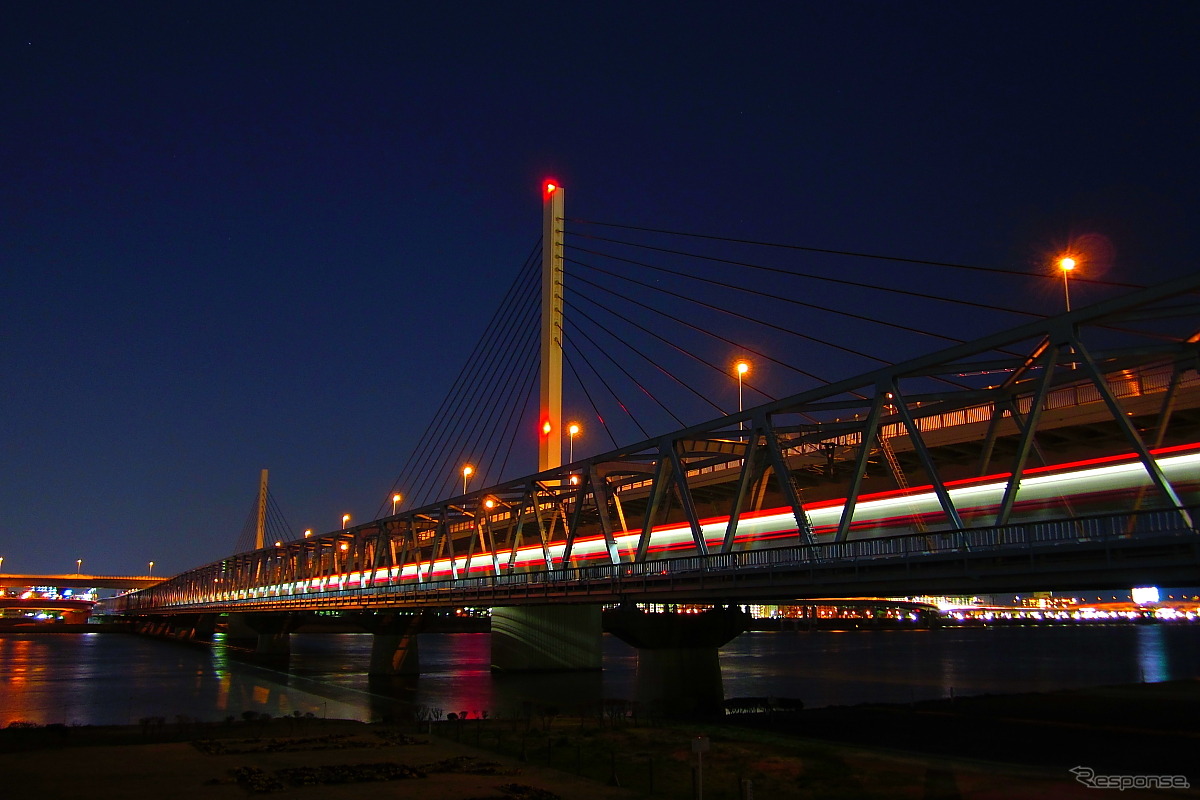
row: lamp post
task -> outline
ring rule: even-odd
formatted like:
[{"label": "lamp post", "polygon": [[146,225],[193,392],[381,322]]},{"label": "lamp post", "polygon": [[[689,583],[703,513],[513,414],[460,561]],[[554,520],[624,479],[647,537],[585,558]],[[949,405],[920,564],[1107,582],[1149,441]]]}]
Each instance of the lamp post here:
[{"label": "lamp post", "polygon": [[402,495],[399,493],[395,493],[392,498],[393,510],[393,517],[397,512],[397,508],[402,499]]},{"label": "lamp post", "polygon": [[567,430],[569,438],[569,462],[573,463],[573,446],[575,437],[581,433],[581,426],[575,422],[569,423]]},{"label": "lamp post", "polygon": [[0,556],[0,571],[2,571],[2,567],[4,559],[4,557],[2,556]]},{"label": "lamp post", "polygon": [[342,517],[342,528],[343,530],[347,527],[348,523],[351,518],[351,514],[344,514]]},{"label": "lamp post", "polygon": [[463,494],[467,494],[468,479],[473,474],[474,470],[471,465],[467,464],[462,468],[463,484]]},{"label": "lamp post", "polygon": [[303,534],[304,538],[310,538],[312,534],[312,530],[310,529],[306,529]]},{"label": "lamp post", "polygon": [[81,574],[81,569],[82,559],[77,559],[77,569],[76,574]]},{"label": "lamp post", "polygon": [[[743,379],[750,369],[748,362],[740,360],[734,365],[738,380],[738,409],[739,415],[743,410]],[[744,430],[744,422],[739,421],[739,430]]]},{"label": "lamp post", "polygon": [[149,561],[148,566],[148,577],[152,577],[152,573],[155,562],[153,561]]},{"label": "lamp post", "polygon": [[1064,291],[1065,307],[1068,314],[1071,310],[1071,306],[1069,292],[1069,275],[1077,266],[1077,261],[1071,257],[1067,256],[1059,259],[1058,266],[1062,274]]}]

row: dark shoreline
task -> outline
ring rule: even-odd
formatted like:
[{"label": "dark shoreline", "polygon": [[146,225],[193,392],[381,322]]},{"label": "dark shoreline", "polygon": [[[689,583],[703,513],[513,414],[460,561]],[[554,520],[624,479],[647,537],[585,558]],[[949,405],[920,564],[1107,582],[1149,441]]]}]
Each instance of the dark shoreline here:
[{"label": "dark shoreline", "polygon": [[[1200,744],[1200,678],[1031,693],[977,695],[904,704],[863,704],[674,721],[654,719],[654,727],[700,727],[750,731],[891,750],[1025,764],[1049,765],[1082,760],[1144,771],[1180,770],[1179,749]],[[355,726],[416,728],[425,724],[414,721],[371,723],[303,717],[282,717],[234,722],[165,717],[146,724],[95,726],[51,725],[0,729],[0,752],[40,747],[134,744],[247,735],[285,735],[332,726]],[[501,725],[510,721],[497,718],[483,723]]]},{"label": "dark shoreline", "polygon": [[1180,755],[1200,744],[1200,678],[1031,693],[977,695],[904,704],[866,704],[851,706],[830,706],[783,714],[749,716],[731,724],[749,729],[862,746],[939,756],[1041,766],[1090,764],[1107,772],[1133,771],[1138,773],[1171,774],[1183,772],[1192,762]]},{"label": "dark shoreline", "polygon": [[[690,799],[689,746],[702,736],[712,743],[703,768],[714,798],[733,800],[742,777],[751,776],[761,796],[853,799],[915,797],[967,800],[1004,797],[1091,798],[1091,789],[1077,781],[1072,770],[1082,767],[1099,776],[1180,776],[1195,788],[1198,778],[1191,754],[1200,740],[1195,721],[1200,707],[1200,679],[1040,693],[974,696],[904,705],[860,705],[683,721],[600,715],[444,720],[430,724],[413,719],[376,723],[301,717],[208,722],[150,718],[140,725],[0,729],[0,755],[12,775],[31,765],[25,778],[29,790],[44,788],[49,764],[79,791],[97,788],[139,795],[136,773],[104,773],[110,764],[167,757],[180,759],[180,788],[190,786],[188,797],[208,797],[206,787],[233,782],[225,775],[230,766],[307,766],[327,760],[338,765],[381,760],[384,750],[342,750],[345,737],[389,741],[411,735],[461,759],[503,759],[547,788],[556,800],[605,797],[619,770],[623,797],[654,795],[667,800]],[[416,784],[389,784],[394,797],[451,796]],[[361,797],[362,786],[323,787],[321,797]],[[391,751],[387,758],[407,762],[412,751]],[[243,752],[247,746],[260,754],[220,756],[204,753]],[[1125,798],[1162,795],[1133,790],[1120,793]],[[333,749],[310,753],[313,741]],[[481,798],[479,792],[463,792],[454,798]],[[1194,788],[1172,796],[1197,796]]]}]

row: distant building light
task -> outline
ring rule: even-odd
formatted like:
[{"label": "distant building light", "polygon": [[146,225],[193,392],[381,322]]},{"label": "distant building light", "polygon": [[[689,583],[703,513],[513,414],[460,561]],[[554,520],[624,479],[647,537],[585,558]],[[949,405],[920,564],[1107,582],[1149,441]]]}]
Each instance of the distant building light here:
[{"label": "distant building light", "polygon": [[1131,590],[1132,599],[1135,604],[1141,605],[1159,603],[1161,595],[1159,588],[1151,586],[1152,587],[1136,587]]}]

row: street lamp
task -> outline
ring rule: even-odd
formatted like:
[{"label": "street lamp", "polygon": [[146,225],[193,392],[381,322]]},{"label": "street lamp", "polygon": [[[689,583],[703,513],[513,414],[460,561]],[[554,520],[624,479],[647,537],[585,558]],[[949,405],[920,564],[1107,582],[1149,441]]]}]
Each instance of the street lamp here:
[{"label": "street lamp", "polygon": [[397,507],[402,499],[402,495],[399,493],[395,493],[392,498],[393,508],[393,517],[397,512]]},{"label": "street lamp", "polygon": [[[735,365],[735,370],[737,374],[738,382],[738,407],[739,415],[743,410],[743,378],[748,373],[750,366],[745,360],[739,360]],[[744,423],[739,420],[739,430],[744,429]]]},{"label": "street lamp", "polygon": [[152,576],[152,572],[155,562],[153,561],[149,561],[148,566],[148,577]]},{"label": "street lamp", "polygon": [[467,491],[468,481],[469,477],[473,474],[474,470],[471,465],[467,464],[462,468],[463,484],[463,494],[465,495]]},{"label": "street lamp", "polygon": [[346,528],[348,523],[351,518],[351,514],[344,514],[342,517],[342,526],[343,530]]},{"label": "street lamp", "polygon": [[1069,275],[1077,266],[1077,262],[1073,257],[1066,256],[1059,259],[1058,266],[1062,274],[1063,280],[1065,304],[1068,314],[1071,310],[1071,306],[1069,292]]},{"label": "street lamp", "polygon": [[0,556],[0,571],[2,571],[2,567],[4,559],[4,557],[2,556]]},{"label": "street lamp", "polygon": [[312,530],[310,529],[306,529],[303,534],[304,538],[310,538],[312,534]]},{"label": "street lamp", "polygon": [[81,574],[81,569],[82,559],[77,559],[77,570],[76,574]]},{"label": "street lamp", "polygon": [[575,422],[569,423],[567,430],[569,438],[569,462],[574,463],[573,452],[573,444],[576,436],[581,433],[581,426]]}]

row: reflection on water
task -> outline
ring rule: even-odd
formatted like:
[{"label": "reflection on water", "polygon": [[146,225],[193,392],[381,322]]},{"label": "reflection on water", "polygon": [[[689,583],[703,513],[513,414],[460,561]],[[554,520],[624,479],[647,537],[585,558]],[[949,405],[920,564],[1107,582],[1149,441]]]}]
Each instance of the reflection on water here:
[{"label": "reflection on water", "polygon": [[747,634],[722,649],[726,696],[764,695],[798,697],[810,707],[876,702],[903,703],[955,695],[1047,691],[1111,684],[1191,678],[1200,674],[1200,629],[1195,626],[1022,626],[987,628],[947,628],[925,631],[873,631]]},{"label": "reflection on water", "polygon": [[[277,716],[295,713],[368,720],[407,714],[420,707],[451,713],[513,715],[530,704],[554,706],[567,713],[605,698],[633,699],[636,685],[637,651],[606,635],[603,673],[491,674],[488,634],[421,635],[419,677],[371,679],[365,673],[371,650],[370,634],[293,634],[292,656],[286,670],[245,662],[219,647],[207,649],[118,634],[0,634],[0,727],[16,720],[78,724],[127,724],[148,716],[185,716],[214,721],[252,711]],[[1191,678],[1200,674],[1200,626],[1131,626],[952,628],[930,631],[768,632],[743,634],[720,651],[726,696],[800,697],[809,707],[867,702],[903,702],[966,694],[1042,691],[1096,685]]]},{"label": "reflection on water", "polygon": [[276,716],[294,713],[360,718],[360,699],[332,697],[287,685],[287,676],[252,667],[230,666],[219,651],[189,647],[126,635],[89,633],[85,634],[0,634],[0,726],[18,720],[41,723],[90,724],[130,724],[149,716],[161,716],[173,721],[179,716],[215,720],[252,711]]},{"label": "reflection on water", "polygon": [[[422,708],[457,714],[466,711],[475,717],[486,711],[490,716],[518,714],[527,702],[537,705],[554,704],[564,711],[599,701],[604,696],[621,696],[623,684],[631,685],[637,657],[631,649],[606,635],[605,666],[604,672],[492,674],[490,667],[490,636],[485,633],[421,635],[419,656],[422,674],[395,678],[371,678],[362,671],[370,658],[371,634],[293,634],[289,672],[329,685],[367,694],[379,717],[391,713],[405,713]],[[611,652],[624,647],[626,654]]]},{"label": "reflection on water", "polygon": [[1146,625],[1138,627],[1137,657],[1140,674],[1140,680],[1146,682],[1157,682],[1170,680],[1170,663],[1162,626],[1154,625]]}]

